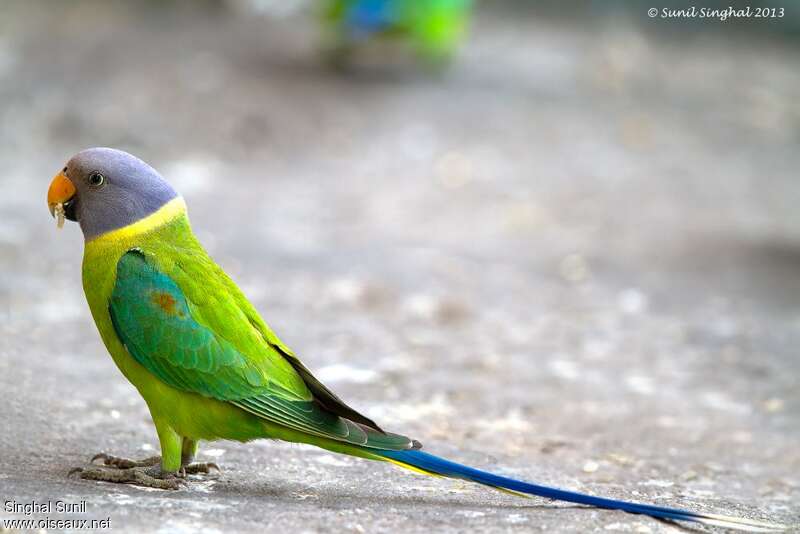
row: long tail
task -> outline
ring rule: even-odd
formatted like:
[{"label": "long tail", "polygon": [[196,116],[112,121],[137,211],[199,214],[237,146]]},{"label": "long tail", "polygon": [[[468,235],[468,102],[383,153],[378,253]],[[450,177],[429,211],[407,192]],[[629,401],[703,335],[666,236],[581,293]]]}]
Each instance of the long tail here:
[{"label": "long tail", "polygon": [[529,483],[497,475],[469,467],[417,450],[390,451],[386,450],[371,450],[383,458],[402,467],[427,474],[467,480],[502,490],[608,509],[619,510],[635,514],[643,514],[656,518],[694,522],[752,532],[776,532],[788,530],[788,526],[740,518],[692,512],[683,510],[598,497]]}]

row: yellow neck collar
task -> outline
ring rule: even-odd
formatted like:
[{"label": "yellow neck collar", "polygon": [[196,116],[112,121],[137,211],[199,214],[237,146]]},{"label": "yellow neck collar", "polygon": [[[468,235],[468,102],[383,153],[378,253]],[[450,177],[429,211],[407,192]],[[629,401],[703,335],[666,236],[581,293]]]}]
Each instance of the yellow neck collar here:
[{"label": "yellow neck collar", "polygon": [[116,242],[125,240],[151,231],[161,226],[186,213],[186,204],[182,197],[178,196],[165,204],[155,212],[129,225],[105,233],[92,238],[86,243]]}]

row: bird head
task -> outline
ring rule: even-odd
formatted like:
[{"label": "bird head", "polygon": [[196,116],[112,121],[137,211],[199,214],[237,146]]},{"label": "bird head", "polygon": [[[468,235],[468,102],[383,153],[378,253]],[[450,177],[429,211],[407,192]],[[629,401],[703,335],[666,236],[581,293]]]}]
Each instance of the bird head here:
[{"label": "bird head", "polygon": [[147,163],[125,152],[109,148],[91,148],[82,151],[71,158],[64,167],[53,179],[48,190],[47,201],[51,215],[58,218],[60,228],[64,218],[78,222],[86,240],[134,223],[155,212],[179,194]]}]

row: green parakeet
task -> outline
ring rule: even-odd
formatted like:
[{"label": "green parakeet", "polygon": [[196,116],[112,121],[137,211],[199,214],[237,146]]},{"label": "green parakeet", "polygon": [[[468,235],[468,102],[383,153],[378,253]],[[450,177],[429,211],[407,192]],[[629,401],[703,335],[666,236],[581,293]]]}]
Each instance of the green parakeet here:
[{"label": "green parakeet", "polygon": [[472,0],[326,0],[322,18],[323,28],[334,51],[334,58],[338,61],[345,61],[350,52],[363,45],[367,45],[377,39],[387,38],[408,44],[419,57],[433,64],[439,64],[452,58],[466,33],[472,7]]},{"label": "green parakeet", "polygon": [[236,285],[207,254],[192,231],[183,199],[153,168],[128,153],[108,148],[92,148],[76,154],[54,178],[48,192],[48,206],[61,225],[65,217],[79,223],[85,239],[82,273],[85,295],[103,341],[122,374],[136,387],[149,408],[160,442],[161,456],[139,461],[104,455],[95,456],[105,464],[75,470],[85,479],[133,483],[165,489],[178,489],[186,472],[206,472],[214,465],[193,463],[199,441],[225,439],[243,442],[264,438],[311,444],[334,452],[396,464],[421,473],[468,480],[508,491],[663,518],[698,522],[748,530],[778,530],[782,526],[755,521],[608,499],[540,486],[474,469],[422,452],[420,443],[405,436],[388,432],[348,405],[319,380],[272,331]]}]

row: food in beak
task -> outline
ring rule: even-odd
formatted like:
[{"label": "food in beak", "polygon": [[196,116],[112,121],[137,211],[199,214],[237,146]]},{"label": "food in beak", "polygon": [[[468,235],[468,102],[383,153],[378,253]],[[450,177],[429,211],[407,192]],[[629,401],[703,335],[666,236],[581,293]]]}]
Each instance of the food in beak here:
[{"label": "food in beak", "polygon": [[63,228],[65,219],[65,212],[63,203],[56,203],[53,208],[53,215],[56,219],[58,228],[61,229]]}]

